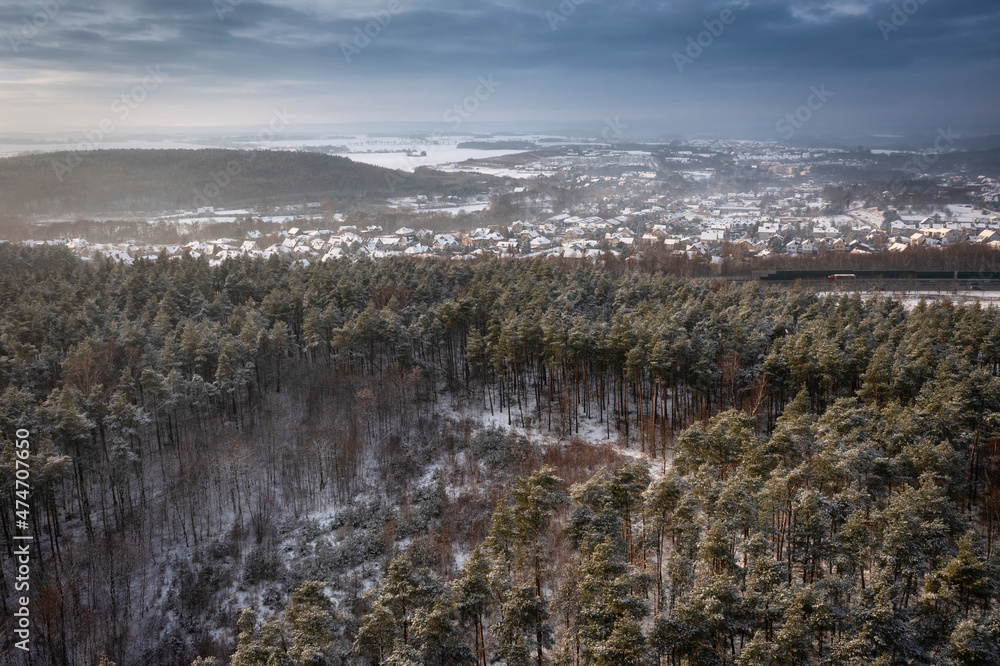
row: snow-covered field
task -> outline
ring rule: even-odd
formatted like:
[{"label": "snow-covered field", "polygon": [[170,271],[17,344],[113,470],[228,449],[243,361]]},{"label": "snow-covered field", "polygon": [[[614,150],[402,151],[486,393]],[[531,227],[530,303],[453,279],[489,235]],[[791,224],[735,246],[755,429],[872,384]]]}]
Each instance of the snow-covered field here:
[{"label": "snow-covered field", "polygon": [[[29,144],[0,144],[0,158],[22,154],[97,149],[164,149],[253,148],[294,151],[327,146],[344,147],[351,151],[342,155],[362,163],[412,172],[420,166],[449,166],[471,159],[481,159],[512,154],[524,151],[509,149],[487,150],[457,147],[460,143],[479,139],[465,135],[443,135],[432,140],[387,136],[352,135],[348,136],[331,135],[312,138],[299,138],[270,141],[235,141],[222,138],[211,139],[198,143],[180,140],[133,140],[122,138],[92,143],[82,137],[71,140],[64,142]],[[524,137],[490,137],[489,141],[516,140],[521,141],[534,141],[545,137],[537,135]]]},{"label": "snow-covered field", "polygon": [[484,150],[460,148],[456,146],[442,146],[438,145],[430,146],[418,144],[415,150],[419,153],[426,150],[426,155],[409,155],[405,153],[352,153],[344,156],[354,161],[403,171],[412,172],[418,167],[425,166],[448,166],[471,159],[481,159],[501,156],[524,151],[506,150]]},{"label": "snow-covered field", "polygon": [[476,173],[498,177],[503,177],[523,179],[532,179],[551,174],[554,170],[550,172],[534,171],[524,171],[516,169],[504,168],[497,168],[478,166],[471,166],[458,164],[454,164],[440,169],[441,171],[457,173]]},{"label": "snow-covered field", "polygon": [[[1000,291],[929,291],[916,290],[912,291],[903,291],[861,292],[861,297],[866,300],[875,297],[891,298],[900,302],[908,310],[912,310],[922,300],[928,303],[939,302],[951,302],[956,304],[978,302],[985,306],[1000,306]],[[827,292],[828,295],[833,292]]]},{"label": "snow-covered field", "polygon": [[[270,215],[258,216],[251,211],[241,212],[224,211],[211,214],[201,215],[196,215],[190,212],[159,216],[147,219],[149,224],[171,223],[183,226],[198,226],[210,224],[231,224],[248,215],[253,215],[254,219],[266,224],[279,224],[298,223],[303,224],[318,223],[323,220],[323,216],[301,215]],[[100,215],[92,219],[103,219]]]},{"label": "snow-covered field", "polygon": [[421,203],[416,198],[401,198],[390,200],[389,207],[396,209],[404,209],[424,213],[428,212],[435,213],[446,213],[454,215],[460,213],[477,212],[487,210],[490,204],[487,199],[471,201],[460,205],[446,205]]}]

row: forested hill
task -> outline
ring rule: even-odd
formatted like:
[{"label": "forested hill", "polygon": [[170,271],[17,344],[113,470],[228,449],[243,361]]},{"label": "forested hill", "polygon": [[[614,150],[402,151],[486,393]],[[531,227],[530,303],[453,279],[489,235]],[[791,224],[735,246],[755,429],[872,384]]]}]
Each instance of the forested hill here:
[{"label": "forested hill", "polygon": [[414,175],[323,154],[287,151],[242,151],[222,149],[186,150],[103,150],[27,155],[0,159],[0,197],[7,215],[74,215],[173,211],[208,206],[231,207],[262,203],[292,203],[327,198],[384,196],[414,193],[459,194],[478,192],[489,176],[458,176],[422,169]]},{"label": "forested hill", "polygon": [[[137,261],[133,266],[77,259],[62,249],[0,245],[0,603],[1,666],[192,666],[486,666],[980,666],[1000,664],[1000,310],[972,304],[921,304],[909,311],[892,299],[686,280],[609,263],[601,266],[543,261],[334,261],[305,267],[258,259]],[[12,646],[15,599],[30,594],[33,650],[30,661]],[[17,593],[13,534],[34,534],[30,590]],[[30,477],[30,494],[14,494],[24,473]],[[28,457],[11,439],[30,442]]]}]

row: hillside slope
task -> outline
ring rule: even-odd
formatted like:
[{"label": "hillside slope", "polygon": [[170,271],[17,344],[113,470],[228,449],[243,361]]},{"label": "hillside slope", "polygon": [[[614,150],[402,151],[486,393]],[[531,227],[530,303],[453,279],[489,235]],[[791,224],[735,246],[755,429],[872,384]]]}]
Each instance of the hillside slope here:
[{"label": "hillside slope", "polygon": [[227,207],[266,203],[298,202],[304,199],[380,197],[418,193],[459,194],[478,192],[491,180],[488,176],[451,175],[421,168],[414,175],[356,162],[343,157],[312,153],[281,151],[244,151],[221,149],[189,150],[149,150],[131,149],[25,155],[0,160],[0,197],[6,214],[29,215],[78,215],[116,213],[145,213],[208,206]]}]

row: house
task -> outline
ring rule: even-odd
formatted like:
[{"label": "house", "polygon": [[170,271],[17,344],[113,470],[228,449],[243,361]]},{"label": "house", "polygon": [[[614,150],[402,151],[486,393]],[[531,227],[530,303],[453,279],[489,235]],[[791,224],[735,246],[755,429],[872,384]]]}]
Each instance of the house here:
[{"label": "house", "polygon": [[888,234],[884,231],[880,230],[874,230],[867,235],[866,239],[870,245],[876,248],[883,247],[887,245],[889,238]]},{"label": "house", "polygon": [[402,241],[402,239],[396,236],[381,236],[374,239],[376,247],[382,249],[389,249],[394,248],[400,245]]},{"label": "house", "polygon": [[453,236],[449,234],[439,234],[434,237],[434,242],[432,247],[437,250],[445,251],[453,249],[459,246],[458,240]]},{"label": "house", "polygon": [[928,237],[939,241],[945,244],[953,245],[962,242],[964,235],[962,232],[954,228],[929,229],[925,233]]},{"label": "house", "polygon": [[832,238],[836,236],[839,232],[836,228],[827,224],[816,224],[813,229],[813,237],[817,239]]},{"label": "house", "polygon": [[711,256],[708,248],[701,243],[695,243],[687,246],[686,253],[687,257],[692,260],[700,258],[705,258]]},{"label": "house", "polygon": [[776,235],[780,232],[780,225],[776,223],[766,223],[758,226],[758,238],[762,240],[767,240]]},{"label": "house", "polygon": [[332,248],[322,257],[321,262],[325,262],[343,257],[344,255],[342,248],[336,247]]},{"label": "house", "polygon": [[876,253],[876,248],[871,245],[855,240],[848,244],[848,248],[852,253],[865,254]]}]

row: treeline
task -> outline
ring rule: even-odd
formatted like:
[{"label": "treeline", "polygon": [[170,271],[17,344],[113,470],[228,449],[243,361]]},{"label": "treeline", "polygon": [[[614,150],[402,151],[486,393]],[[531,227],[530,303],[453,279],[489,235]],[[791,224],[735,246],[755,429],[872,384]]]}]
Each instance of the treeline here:
[{"label": "treeline", "polygon": [[[304,268],[241,258],[211,269],[204,261],[81,262],[62,250],[0,247],[0,429],[7,440],[18,427],[33,432],[33,524],[40,545],[36,661],[57,664],[96,663],[102,653],[118,663],[187,664],[196,656],[234,657],[234,663],[489,663],[630,664],[995,663],[997,537],[1000,532],[1000,312],[975,305],[903,307],[894,301],[688,280],[613,262],[602,266],[536,261],[465,263],[434,261],[335,262]],[[515,427],[546,429],[559,438],[608,438],[638,450],[652,465],[632,464],[579,447],[538,449],[514,436],[478,435],[442,423],[440,415],[464,405]],[[5,441],[0,518],[7,545],[13,532],[13,447]],[[330,505],[340,516],[291,546],[289,530]],[[13,594],[9,544],[3,566],[4,604]],[[384,581],[366,596],[363,582],[386,565]],[[422,480],[428,465],[443,470],[437,481]],[[265,614],[239,614],[245,600]],[[240,620],[236,645],[225,639]]]},{"label": "treeline", "polygon": [[1000,250],[984,245],[961,244],[945,247],[911,247],[902,252],[882,252],[871,254],[860,254],[827,252],[820,255],[774,255],[764,258],[752,259],[746,264],[725,264],[724,272],[733,275],[745,273],[747,268],[758,271],[785,270],[829,270],[833,272],[868,271],[923,271],[974,272],[982,280],[995,280],[1000,278]]},{"label": "treeline", "polygon": [[463,149],[490,150],[511,150],[530,151],[538,148],[538,145],[532,141],[508,140],[494,141],[486,140],[480,141],[468,141],[459,143],[456,148]]},{"label": "treeline", "polygon": [[731,246],[724,246],[722,261],[716,265],[703,258],[690,259],[662,248],[643,248],[640,254],[630,260],[642,271],[689,277],[718,277],[742,280],[757,280],[762,273],[774,271],[826,271],[830,273],[860,271],[921,271],[974,272],[981,280],[994,280],[1000,277],[1000,250],[984,245],[960,244],[946,247],[911,247],[902,252],[878,252],[870,254],[861,254],[829,252],[796,255],[778,254],[762,257],[741,257],[741,251]]},{"label": "treeline", "polygon": [[66,215],[154,213],[211,206],[223,208],[260,204],[296,203],[325,198],[355,198],[401,196],[421,193],[467,195],[488,190],[489,176],[448,174],[425,169],[409,174],[353,161],[346,158],[312,152],[210,149],[198,150],[160,150],[124,149],[24,155],[0,160],[0,193],[4,199],[5,215]]}]

